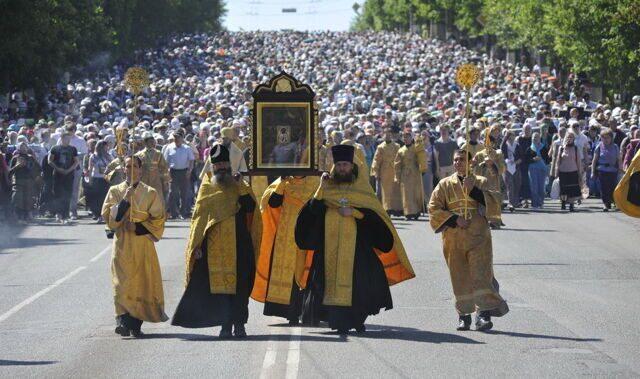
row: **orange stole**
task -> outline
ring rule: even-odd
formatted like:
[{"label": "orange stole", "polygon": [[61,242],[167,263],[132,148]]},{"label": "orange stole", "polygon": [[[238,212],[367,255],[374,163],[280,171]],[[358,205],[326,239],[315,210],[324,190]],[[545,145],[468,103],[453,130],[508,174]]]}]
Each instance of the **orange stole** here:
[{"label": "orange stole", "polygon": [[[253,290],[250,296],[255,300],[261,302],[266,301],[283,304],[289,304],[290,294],[286,298],[282,297],[272,297],[272,293],[268,296],[269,291],[271,268],[273,252],[275,247],[279,224],[281,219],[283,206],[277,208],[273,208],[268,205],[268,201],[280,180],[271,185],[266,190],[261,203],[263,231],[259,254],[256,266],[256,272]],[[294,277],[299,287],[306,288],[310,269],[313,258],[313,251],[297,251],[290,253],[297,254],[305,254],[304,260],[296,257]],[[295,196],[285,197],[285,202],[296,202],[299,209],[305,204]]]}]

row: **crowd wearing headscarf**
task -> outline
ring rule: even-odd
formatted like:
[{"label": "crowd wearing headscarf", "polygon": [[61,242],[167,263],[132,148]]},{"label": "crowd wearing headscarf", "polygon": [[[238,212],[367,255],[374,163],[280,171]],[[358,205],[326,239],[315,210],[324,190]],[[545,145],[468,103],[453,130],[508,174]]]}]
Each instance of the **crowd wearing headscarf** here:
[{"label": "crowd wearing headscarf", "polygon": [[[39,103],[25,92],[13,93],[0,112],[0,205],[9,220],[29,221],[34,215],[57,215],[63,223],[67,217],[76,218],[79,200],[100,223],[99,209],[109,185],[124,179],[117,172],[118,149],[128,154],[142,150],[149,139],[164,153],[176,150],[176,139],[193,152],[182,176],[166,173],[169,184],[164,195],[174,217],[188,217],[209,147],[218,140],[247,155],[252,90],[283,70],[315,89],[319,106],[320,136],[329,146],[348,136],[361,148],[369,166],[386,130],[402,146],[404,132],[423,140],[430,166],[424,186],[427,195],[440,176],[451,174],[452,141],[478,152],[485,143],[500,151],[506,168],[501,178],[506,205],[512,210],[519,207],[543,208],[550,194],[571,209],[586,196],[602,196],[604,210],[613,207],[611,194],[619,176],[640,146],[638,127],[640,96],[635,96],[629,108],[592,101],[588,85],[572,74],[562,83],[552,72],[489,58],[452,41],[429,40],[416,35],[386,32],[355,33],[343,32],[228,32],[224,33],[177,36],[164,47],[147,51],[137,64],[150,72],[150,86],[136,98],[126,91],[123,81],[126,66],[116,66],[93,77],[55,86]],[[484,77],[469,93],[470,113],[465,117],[465,93],[455,82],[456,67],[469,61],[478,64]],[[52,169],[50,152],[68,134],[79,163],[69,171]],[[63,190],[71,192],[69,209],[58,204],[66,200],[55,193],[62,176],[68,178]],[[117,147],[117,128],[128,128],[126,147]],[[246,164],[236,154],[237,171],[244,171]],[[472,130],[470,141],[466,141],[466,126]]]}]

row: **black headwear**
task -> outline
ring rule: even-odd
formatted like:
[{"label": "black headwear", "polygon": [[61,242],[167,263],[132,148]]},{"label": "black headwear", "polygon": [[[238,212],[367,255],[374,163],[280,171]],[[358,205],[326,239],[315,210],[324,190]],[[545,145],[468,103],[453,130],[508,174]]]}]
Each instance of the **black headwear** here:
[{"label": "black headwear", "polygon": [[229,150],[223,145],[219,143],[216,143],[211,146],[210,153],[210,159],[212,164],[222,162],[229,162],[230,158]]},{"label": "black headwear", "polygon": [[354,154],[355,150],[353,146],[349,145],[336,145],[332,147],[332,151],[333,161],[336,162],[344,161],[348,162],[353,163]]}]

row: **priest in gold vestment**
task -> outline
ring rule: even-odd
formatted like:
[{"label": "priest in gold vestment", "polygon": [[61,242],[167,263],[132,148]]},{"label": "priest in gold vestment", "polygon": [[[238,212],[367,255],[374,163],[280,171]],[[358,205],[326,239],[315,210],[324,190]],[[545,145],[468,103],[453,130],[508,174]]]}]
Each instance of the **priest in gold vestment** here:
[{"label": "priest in gold vestment", "polygon": [[286,177],[278,179],[268,187],[262,198],[261,206],[263,229],[254,287],[251,295],[254,300],[265,303],[264,310],[264,315],[282,317],[287,319],[290,325],[297,325],[302,315],[303,290],[306,285],[312,257],[312,251],[302,251],[296,246],[294,231],[299,212],[304,205],[311,197],[317,189],[319,184],[318,177]]},{"label": "priest in gold vestment", "polygon": [[403,135],[403,140],[406,145],[399,149],[394,161],[395,173],[395,181],[400,184],[403,208],[403,213],[407,220],[418,219],[424,207],[422,174],[420,170],[421,164],[421,157],[424,157],[424,149],[415,143],[411,132],[405,132]]},{"label": "priest in gold vestment", "polygon": [[494,278],[491,233],[488,222],[500,222],[500,209],[499,194],[491,189],[486,178],[472,175],[465,178],[467,161],[471,159],[464,150],[458,150],[454,155],[454,166],[456,173],[441,180],[434,190],[429,203],[430,225],[436,233],[442,232],[444,256],[449,269],[453,290],[456,300],[455,306],[459,316],[458,330],[469,330],[471,322],[471,314],[476,311],[476,330],[490,330],[493,326],[491,316],[499,317],[508,313],[508,306],[499,294],[497,282]]},{"label": "priest in gold vestment", "polygon": [[142,166],[141,181],[146,184],[154,188],[163,198],[168,194],[170,182],[169,171],[168,166],[161,152],[156,149],[156,142],[151,132],[146,132],[143,136],[145,147],[143,150],[135,154],[137,156],[141,158]]},{"label": "priest in gold vestment", "polygon": [[110,188],[102,208],[102,216],[114,240],[111,268],[117,326],[115,332],[121,335],[138,337],[142,336],[141,327],[143,321],[152,322],[161,322],[169,320],[164,311],[164,299],[161,272],[154,243],[162,237],[164,229],[165,211],[161,195],[151,187],[140,181],[141,160],[137,157],[127,157],[125,161],[126,181]]},{"label": "priest in gold vestment", "polygon": [[331,329],[337,330],[343,336],[353,329],[360,333],[365,331],[365,321],[368,316],[377,314],[383,308],[388,310],[393,306],[389,286],[414,277],[415,275],[406,255],[403,245],[387,214],[372,189],[367,175],[362,175],[360,162],[354,161],[354,146],[337,145],[332,147],[334,166],[330,174],[323,174],[320,186],[314,195],[303,208],[297,220],[295,232],[296,243],[301,251],[314,250],[308,282],[310,292],[309,307],[318,309],[311,314],[325,315]]},{"label": "priest in gold vestment", "polygon": [[255,261],[260,241],[261,221],[250,186],[244,181],[239,173],[232,174],[229,151],[224,145],[216,143],[211,147],[210,156],[213,171],[206,174],[200,188],[196,201],[186,252],[186,288],[172,320],[172,325],[190,328],[198,328],[222,326],[219,336],[223,339],[246,337],[245,325],[248,318],[248,299],[253,287],[255,271]]},{"label": "priest in gold vestment", "polygon": [[388,214],[394,216],[402,216],[402,200],[400,187],[400,183],[395,181],[395,170],[394,166],[397,153],[400,148],[399,144],[393,141],[391,132],[388,128],[384,133],[384,141],[378,146],[374,155],[371,171],[371,173],[376,179],[383,207]]},{"label": "priest in gold vestment", "polygon": [[[487,179],[488,188],[496,193],[499,197],[499,202],[502,206],[501,184],[502,182],[502,176],[506,170],[506,163],[503,155],[496,142],[499,134],[499,129],[497,125],[493,125],[490,129],[483,149],[476,154],[473,160],[473,171],[475,175],[481,176]],[[491,229],[499,229],[503,223],[490,222]]]}]

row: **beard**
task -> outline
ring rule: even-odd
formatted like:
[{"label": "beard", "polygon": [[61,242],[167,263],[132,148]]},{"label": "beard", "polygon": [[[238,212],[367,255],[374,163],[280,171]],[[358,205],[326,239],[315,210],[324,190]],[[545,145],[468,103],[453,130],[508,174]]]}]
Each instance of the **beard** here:
[{"label": "beard", "polygon": [[231,177],[230,173],[231,173],[229,169],[219,169],[214,171],[214,177],[217,183],[224,185],[228,185],[231,181]]},{"label": "beard", "polygon": [[334,172],[334,179],[336,183],[350,183],[354,181],[354,176],[353,172],[343,173]]}]

